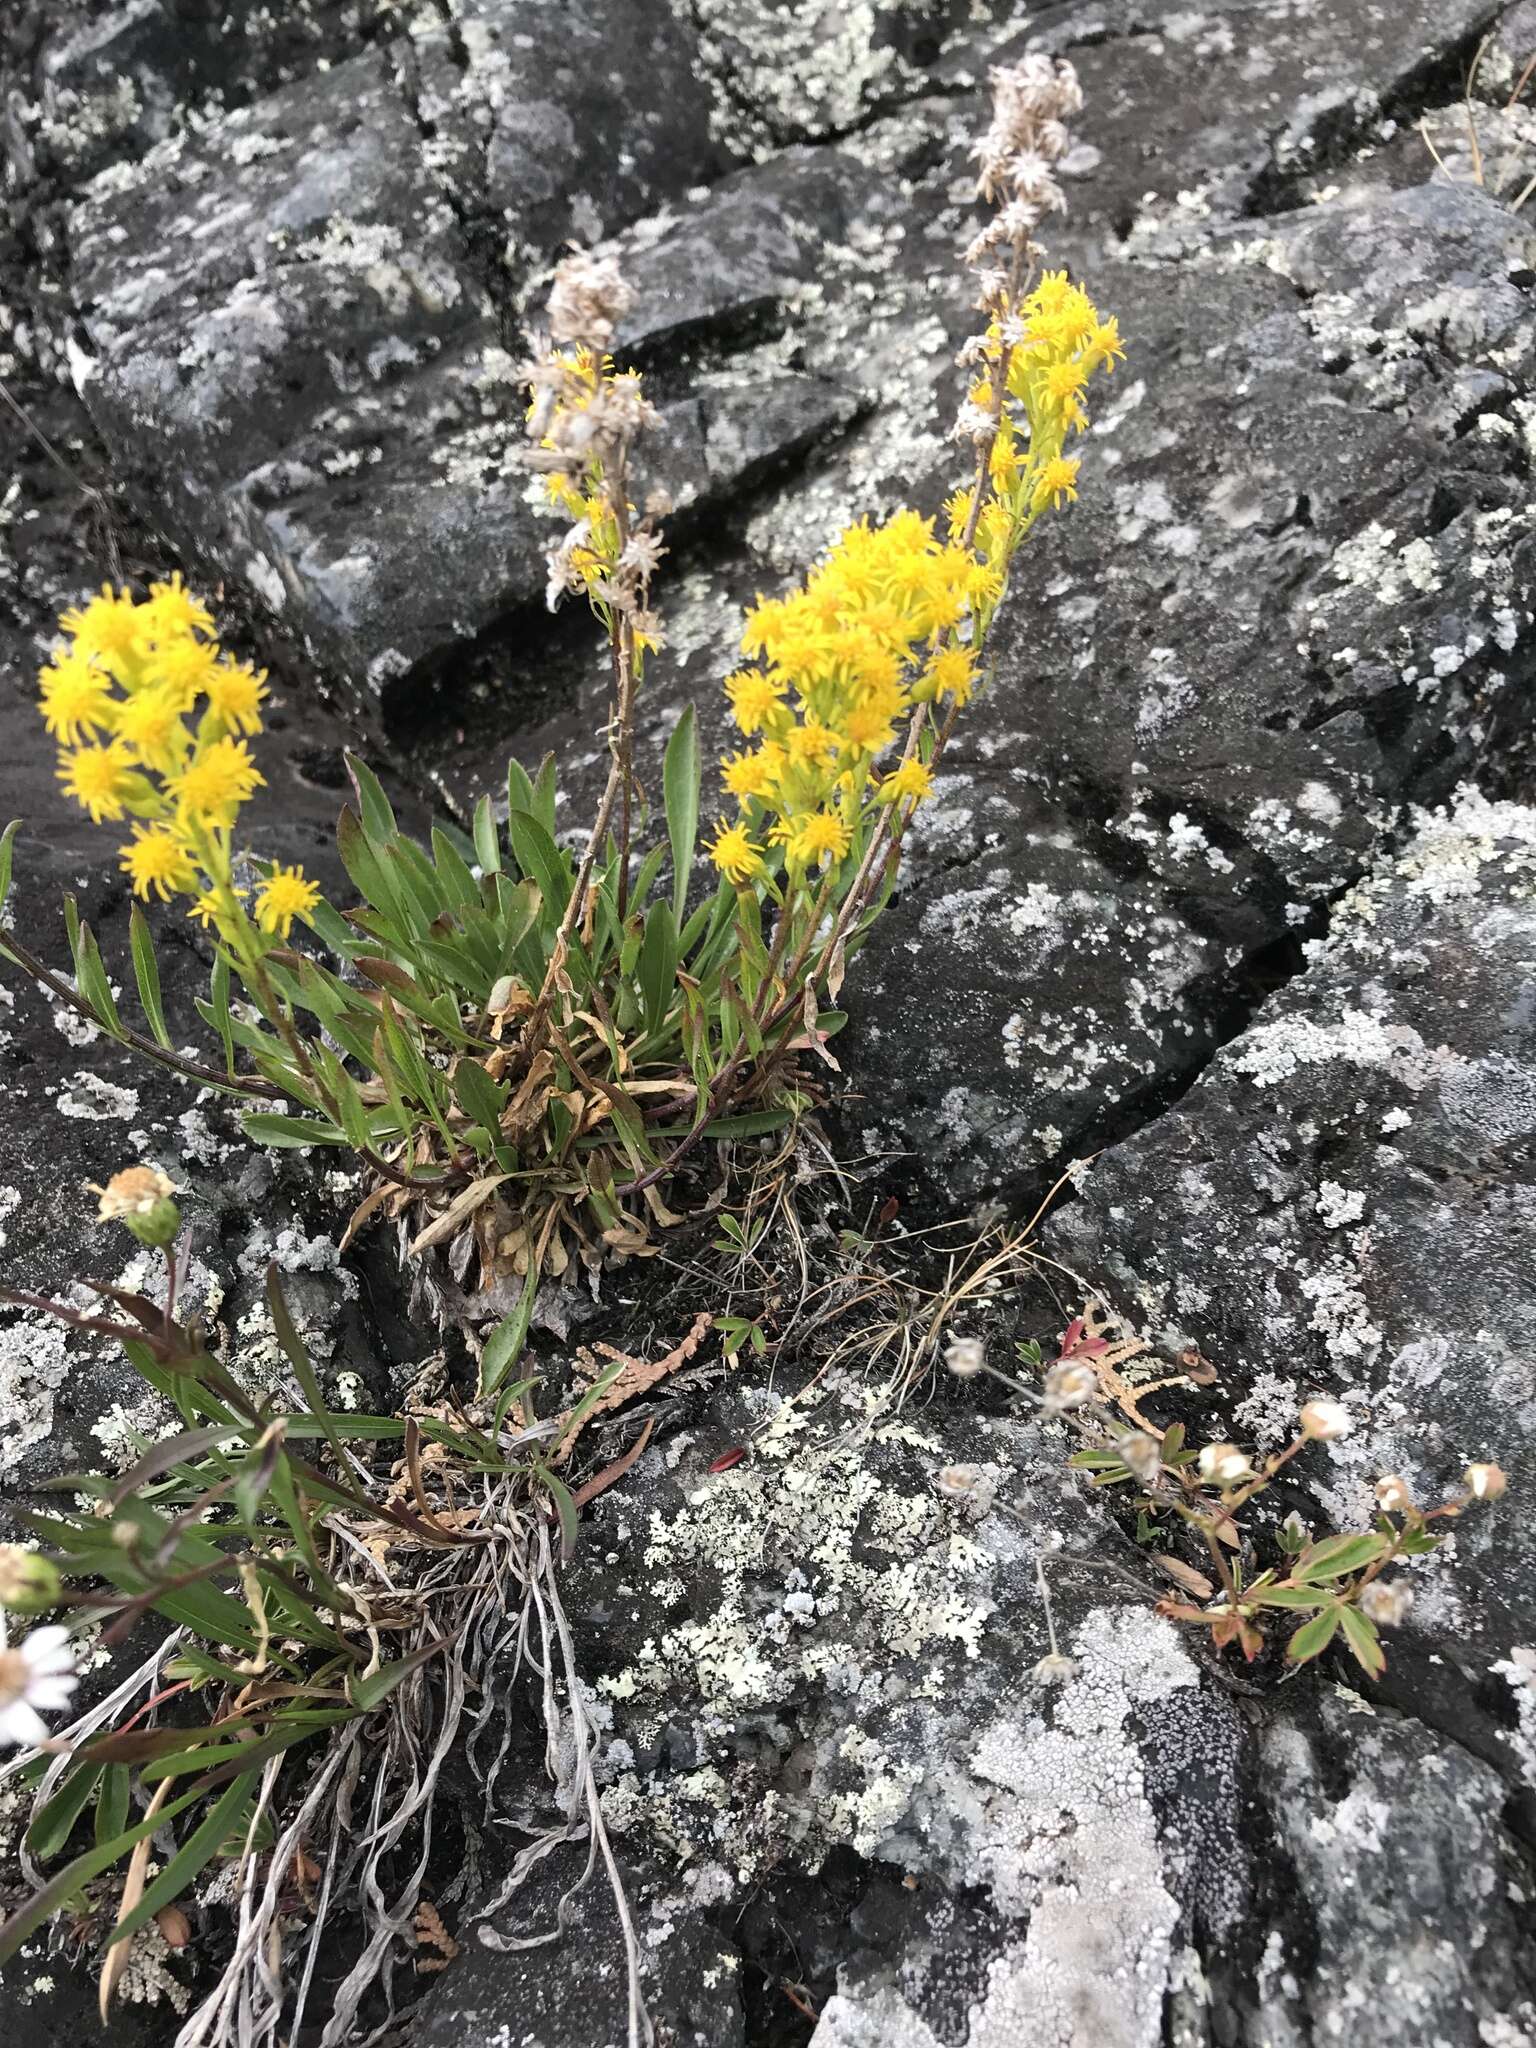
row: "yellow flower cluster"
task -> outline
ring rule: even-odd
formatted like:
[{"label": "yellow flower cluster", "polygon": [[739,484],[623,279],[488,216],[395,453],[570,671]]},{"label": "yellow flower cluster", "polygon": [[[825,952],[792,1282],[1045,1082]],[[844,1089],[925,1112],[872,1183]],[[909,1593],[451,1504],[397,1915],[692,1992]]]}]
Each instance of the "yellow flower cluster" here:
[{"label": "yellow flower cluster", "polygon": [[[802,587],[780,600],[760,600],[748,615],[741,648],[752,661],[724,684],[735,723],[751,745],[721,763],[723,786],[743,807],[735,823],[720,819],[711,851],[716,867],[735,884],[747,884],[768,872],[770,847],[780,846],[792,886],[808,869],[841,861],[858,835],[865,803],[917,806],[931,791],[931,735],[924,732],[887,774],[878,777],[875,763],[895,739],[904,713],[923,703],[959,707],[972,695],[983,639],[1003,592],[1012,556],[1042,511],[1076,497],[1078,460],[1065,452],[1068,436],[1087,425],[1084,394],[1092,374],[1124,358],[1116,320],[1102,318],[1086,293],[1055,271],[1014,308],[1001,307],[968,353],[983,369],[969,394],[968,431],[988,451],[984,502],[975,514],[975,485],[959,490],[946,506],[949,540],[937,539],[933,523],[906,509],[876,529],[864,523],[849,529]],[[995,402],[995,378],[1006,377],[1001,402]]]},{"label": "yellow flower cluster", "polygon": [[840,860],[848,853],[867,796],[879,804],[921,800],[929,791],[929,771],[914,755],[877,783],[875,763],[894,741],[904,714],[921,701],[966,702],[975,683],[975,655],[952,637],[1001,593],[997,573],[962,546],[936,538],[933,521],[904,510],[878,528],[861,523],[848,529],[801,587],[780,599],[760,599],[748,614],[741,647],[755,662],[730,676],[725,685],[736,726],[754,746],[730,755],[721,766],[725,788],[744,808],[735,825],[721,819],[712,849],[715,865],[735,883],[764,873],[766,846],[780,846],[790,875]]},{"label": "yellow flower cluster", "polygon": [[[990,415],[994,409],[995,379],[1006,355],[1006,391],[989,457],[991,489],[977,528],[977,546],[986,563],[1005,566],[1041,512],[1077,497],[1078,458],[1065,453],[1069,435],[1083,431],[1088,422],[1083,396],[1095,371],[1110,373],[1124,355],[1116,318],[1102,318],[1089,295],[1060,272],[1048,272],[1011,315],[992,319],[983,343],[984,374],[971,388],[969,400],[978,415]],[[970,516],[972,493],[968,488],[955,493],[947,508],[951,533],[962,533]]]},{"label": "yellow flower cluster", "polygon": [[[48,730],[60,746],[59,780],[96,823],[134,821],[119,862],[139,898],[193,895],[193,913],[223,929],[237,896],[230,881],[232,831],[240,807],[263,782],[247,741],[261,732],[266,675],[220,652],[210,611],[177,577],[152,585],[146,602],[107,587],[59,620],[67,643],[56,652],[40,678],[40,707]],[[275,868],[256,894],[256,922],[262,931],[283,937],[316,906],[319,890],[296,869]]]}]

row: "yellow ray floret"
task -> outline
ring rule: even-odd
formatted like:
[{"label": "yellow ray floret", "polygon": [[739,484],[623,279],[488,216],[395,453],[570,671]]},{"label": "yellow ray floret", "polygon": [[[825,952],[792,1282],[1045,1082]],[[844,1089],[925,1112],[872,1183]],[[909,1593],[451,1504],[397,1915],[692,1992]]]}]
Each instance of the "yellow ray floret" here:
[{"label": "yellow ray floret", "polygon": [[43,671],[41,679],[41,709],[47,730],[58,742],[68,745],[85,738],[88,731],[106,732],[112,722],[111,677],[82,653],[73,650],[65,653]]},{"label": "yellow ray floret", "polygon": [[319,885],[305,878],[300,867],[276,865],[258,890],[256,901],[256,919],[261,930],[287,940],[295,918],[308,921],[320,899]]},{"label": "yellow ray floret", "polygon": [[133,756],[115,739],[104,745],[88,745],[63,754],[57,774],[67,794],[80,804],[95,823],[119,821],[123,816],[135,784]]},{"label": "yellow ray floret", "polygon": [[181,774],[171,780],[168,790],[182,816],[205,825],[230,826],[238,809],[264,781],[252,759],[246,741],[222,738],[200,749]]},{"label": "yellow ray floret", "polygon": [[138,828],[127,846],[122,849],[121,868],[129,876],[134,894],[147,902],[155,894],[164,902],[173,893],[189,893],[197,887],[196,872],[186,848],[172,828],[160,823]]},{"label": "yellow ray floret", "polygon": [[710,854],[716,868],[732,883],[739,884],[753,879],[765,870],[761,849],[753,844],[744,825],[739,822],[730,825],[722,818],[717,821],[716,836],[710,847]]}]

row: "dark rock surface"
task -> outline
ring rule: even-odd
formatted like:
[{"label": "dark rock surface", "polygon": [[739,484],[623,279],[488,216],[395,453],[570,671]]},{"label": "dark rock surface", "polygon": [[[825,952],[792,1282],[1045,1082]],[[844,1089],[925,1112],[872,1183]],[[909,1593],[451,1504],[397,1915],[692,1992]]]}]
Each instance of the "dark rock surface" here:
[{"label": "dark rock surface", "polygon": [[[1104,1504],[1064,1472],[1065,1434],[955,1384],[897,1411],[860,1373],[748,1369],[679,1398],[634,1474],[596,1507],[566,1589],[661,2037],[760,2048],[1143,2048],[1425,2042],[1508,2048],[1535,2038],[1536,1637],[1529,1528],[1536,1326],[1536,823],[1529,780],[1536,231],[1514,202],[1536,168],[1536,118],[1507,105],[1536,42],[1528,0],[1064,0],[1023,23],[1005,0],[423,0],[239,0],[23,0],[0,25],[8,218],[0,242],[0,378],[64,463],[0,410],[17,489],[0,505],[1,811],[27,813],[17,927],[57,956],[55,897],[72,887],[126,980],[126,905],[109,842],[59,801],[30,690],[57,611],[104,578],[187,569],[273,669],[276,701],[251,837],[323,875],[347,743],[370,751],[415,819],[501,788],[505,752],[560,754],[566,823],[585,810],[607,690],[585,622],[543,612],[545,523],[520,469],[515,360],[562,245],[613,236],[638,297],[618,347],[647,372],[665,419],[647,460],[678,501],[661,596],[671,644],[640,711],[646,776],[690,697],[713,745],[742,602],[793,579],[846,522],[949,490],[970,156],[987,61],[1031,44],[1071,54],[1089,98],[1052,247],[1120,318],[1130,346],[1085,445],[1081,503],[1041,533],[1000,622],[992,687],[961,727],[888,918],[852,976],[838,1129],[845,1152],[899,1152],[884,1181],[933,1216],[997,1196],[1029,1203],[1086,1151],[1109,1146],[1053,1225],[1052,1249],[1170,1351],[1198,1341],[1221,1377],[1157,1412],[1269,1445],[1306,1392],[1343,1398],[1359,1427],[1299,1463],[1294,1498],[1320,1529],[1358,1526],[1380,1470],[1438,1494],[1473,1456],[1502,1462],[1512,1493],[1414,1571],[1417,1599],[1379,1687],[1332,1663],[1292,1684],[1209,1661],[1148,1609],[1160,1586]],[[142,1151],[189,1183],[198,1284],[260,1363],[260,1271],[274,1253],[337,1396],[388,1399],[432,1340],[395,1317],[387,1245],[330,1254],[350,1194],[317,1159],[251,1159],[218,1106],[74,1033],[11,974],[0,993],[0,1273],[35,1287],[123,1270],[82,1187]],[[626,2037],[616,1926],[601,1881],[576,1895],[562,1944],[501,1954],[474,1938],[415,2010],[406,2037],[473,2048],[590,2048]],[[29,1318],[0,1335],[0,1484],[12,1493],[113,1449],[128,1386]],[[26,1982],[22,2048],[79,2031],[76,1990]],[[207,966],[190,931],[160,919],[179,1035]],[[571,1869],[552,1861],[503,1934],[548,1928]],[[1043,1555],[1073,1677],[1044,1685]]]},{"label": "dark rock surface", "polygon": [[[1316,1390],[1341,1397],[1360,1418],[1355,1433],[1314,1453],[1305,1477],[1317,1517],[1338,1528],[1368,1524],[1374,1478],[1395,1471],[1426,1505],[1448,1493],[1469,1460],[1493,1459],[1508,1471],[1514,1501],[1535,1483],[1536,1175],[1536,814],[1465,793],[1450,814],[1425,819],[1407,845],[1343,902],[1308,968],[1223,1050],[1176,1109],[1103,1158],[1053,1233],[1060,1256],[1112,1286],[1166,1348],[1196,1339],[1223,1373],[1211,1430],[1276,1449],[1301,1398]],[[1462,1522],[1450,1551],[1417,1567],[1418,1597],[1380,1689],[1521,1782],[1532,1773],[1530,1709],[1510,1646],[1536,1639],[1530,1532],[1516,1509]]]}]

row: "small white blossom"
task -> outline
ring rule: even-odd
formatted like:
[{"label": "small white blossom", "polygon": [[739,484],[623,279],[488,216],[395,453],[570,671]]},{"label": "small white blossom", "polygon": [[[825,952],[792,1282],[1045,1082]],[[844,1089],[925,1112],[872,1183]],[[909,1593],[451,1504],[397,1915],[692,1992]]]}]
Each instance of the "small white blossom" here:
[{"label": "small white blossom", "polygon": [[1353,1426],[1353,1418],[1347,1408],[1337,1400],[1325,1397],[1314,1397],[1301,1408],[1299,1418],[1301,1433],[1309,1439],[1325,1441],[1335,1440],[1349,1433]]},{"label": "small white blossom", "polygon": [[0,1650],[0,1747],[31,1746],[43,1741],[49,1733],[40,1713],[66,1708],[78,1682],[68,1630],[59,1625],[35,1629],[16,1646]]}]

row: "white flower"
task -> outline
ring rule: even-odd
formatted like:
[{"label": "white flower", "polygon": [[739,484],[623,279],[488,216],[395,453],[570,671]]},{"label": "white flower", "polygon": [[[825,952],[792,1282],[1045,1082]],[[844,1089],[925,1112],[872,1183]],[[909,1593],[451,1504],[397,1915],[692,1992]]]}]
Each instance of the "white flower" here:
[{"label": "white flower", "polygon": [[1198,1468],[1201,1478],[1214,1481],[1224,1487],[1234,1486],[1252,1476],[1252,1465],[1247,1455],[1231,1443],[1207,1444],[1199,1453]]},{"label": "white flower", "polygon": [[48,1730],[40,1714],[66,1707],[78,1682],[68,1629],[59,1625],[33,1630],[17,1647],[0,1650],[0,1746],[33,1746],[46,1738]]},{"label": "white flower", "polygon": [[1386,1512],[1401,1513],[1411,1510],[1413,1504],[1411,1491],[1406,1480],[1399,1475],[1390,1474],[1382,1477],[1375,1486],[1375,1498],[1378,1506]]},{"label": "white flower", "polygon": [[1476,1463],[1468,1466],[1465,1471],[1465,1481],[1474,1498],[1481,1500],[1492,1500],[1501,1497],[1507,1489],[1507,1476],[1496,1463]]},{"label": "white flower", "polygon": [[1299,1418],[1301,1433],[1309,1439],[1328,1441],[1347,1435],[1353,1426],[1353,1418],[1347,1408],[1339,1401],[1326,1397],[1313,1397],[1300,1409]]}]

